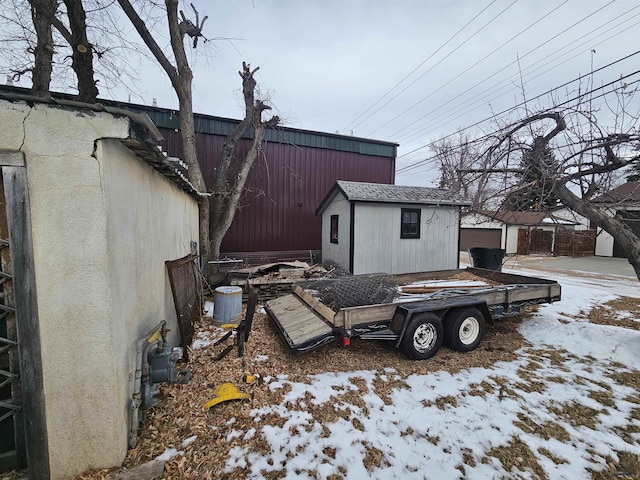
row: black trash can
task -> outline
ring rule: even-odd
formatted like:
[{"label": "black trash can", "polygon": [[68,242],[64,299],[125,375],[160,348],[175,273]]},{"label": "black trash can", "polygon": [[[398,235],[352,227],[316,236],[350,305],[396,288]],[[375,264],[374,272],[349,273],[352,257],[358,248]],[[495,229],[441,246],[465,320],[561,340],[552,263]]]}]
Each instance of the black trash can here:
[{"label": "black trash can", "polygon": [[473,267],[481,268],[498,271],[501,271],[502,263],[505,253],[504,249],[495,248],[473,247],[468,250],[471,261]]}]

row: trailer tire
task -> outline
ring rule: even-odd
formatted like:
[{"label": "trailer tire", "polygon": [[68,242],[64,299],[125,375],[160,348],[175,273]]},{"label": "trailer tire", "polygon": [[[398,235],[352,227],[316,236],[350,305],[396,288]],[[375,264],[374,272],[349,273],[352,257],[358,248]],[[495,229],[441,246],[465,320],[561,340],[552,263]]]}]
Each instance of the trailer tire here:
[{"label": "trailer tire", "polygon": [[444,326],[444,343],[454,350],[461,352],[466,352],[474,350],[479,344],[484,336],[485,328],[485,319],[483,314],[476,308],[470,307],[471,308],[458,309],[453,311],[447,316]]},{"label": "trailer tire", "polygon": [[443,328],[442,323],[439,317],[432,313],[421,313],[412,318],[406,329],[400,346],[403,353],[411,359],[417,360],[421,360],[429,358],[436,354],[443,342]]}]

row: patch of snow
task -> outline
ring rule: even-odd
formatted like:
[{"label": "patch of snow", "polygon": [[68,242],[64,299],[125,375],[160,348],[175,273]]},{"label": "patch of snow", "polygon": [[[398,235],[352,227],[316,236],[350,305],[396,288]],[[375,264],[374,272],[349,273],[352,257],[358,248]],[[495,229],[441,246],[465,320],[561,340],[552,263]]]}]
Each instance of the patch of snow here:
[{"label": "patch of snow", "polygon": [[206,317],[213,318],[214,310],[214,302],[210,301],[205,301],[204,308],[204,316]]},{"label": "patch of snow", "polygon": [[264,362],[269,360],[269,357],[266,355],[256,355],[254,358],[254,360],[260,362]]},{"label": "patch of snow", "polygon": [[165,462],[178,455],[184,455],[184,451],[178,451],[177,449],[173,448],[166,448],[164,452],[160,455],[155,458],[155,460],[163,461]]},{"label": "patch of snow", "polygon": [[192,443],[197,439],[197,435],[192,435],[194,436],[189,437],[182,442],[182,447],[186,447]]}]

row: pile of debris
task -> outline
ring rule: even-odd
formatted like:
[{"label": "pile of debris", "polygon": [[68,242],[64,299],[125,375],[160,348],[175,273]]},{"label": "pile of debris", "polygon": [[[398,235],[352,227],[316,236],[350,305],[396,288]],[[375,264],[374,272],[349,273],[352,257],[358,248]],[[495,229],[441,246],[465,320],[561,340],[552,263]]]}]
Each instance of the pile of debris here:
[{"label": "pile of debris", "polygon": [[308,263],[300,261],[294,261],[292,262],[286,262],[272,263],[248,268],[232,270],[227,273],[228,283],[233,286],[239,286],[243,288],[243,292],[247,290],[246,286],[251,286],[257,290],[259,301],[263,302],[291,292],[292,286],[295,282],[316,278],[321,278],[325,276],[329,273],[323,266],[319,265],[310,266]]}]

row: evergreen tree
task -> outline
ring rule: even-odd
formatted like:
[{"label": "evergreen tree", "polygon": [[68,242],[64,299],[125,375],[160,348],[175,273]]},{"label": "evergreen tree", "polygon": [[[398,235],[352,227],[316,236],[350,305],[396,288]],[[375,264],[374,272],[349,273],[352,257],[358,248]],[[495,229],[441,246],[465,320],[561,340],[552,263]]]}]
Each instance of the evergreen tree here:
[{"label": "evergreen tree", "polygon": [[536,139],[533,146],[524,151],[521,161],[521,173],[517,174],[520,178],[517,188],[506,195],[501,209],[512,211],[553,211],[560,203],[559,199],[552,192],[553,185],[544,183],[540,174],[542,168],[547,169],[558,169],[558,163],[551,148]]}]

